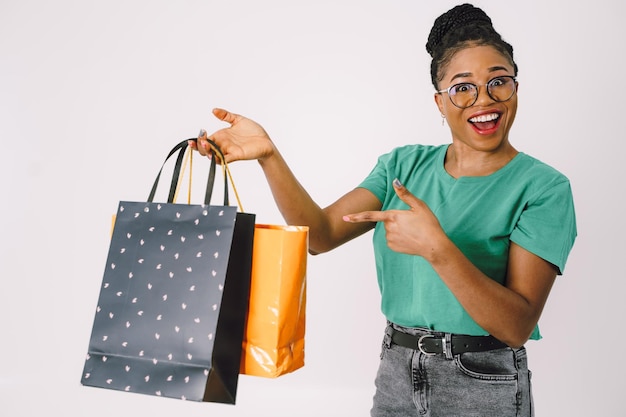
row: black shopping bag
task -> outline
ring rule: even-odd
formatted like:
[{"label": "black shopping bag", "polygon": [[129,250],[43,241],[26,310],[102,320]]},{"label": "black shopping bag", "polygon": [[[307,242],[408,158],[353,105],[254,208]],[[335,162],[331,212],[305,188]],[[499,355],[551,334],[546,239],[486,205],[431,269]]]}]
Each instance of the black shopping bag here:
[{"label": "black shopping bag", "polygon": [[237,212],[237,207],[228,205],[228,183],[224,174],[224,206],[209,205],[215,178],[215,156],[212,160],[204,205],[173,204],[173,200],[187,141],[182,141],[170,153],[163,164],[175,153],[179,151],[167,203],[157,203],[153,200],[163,165],[156,179],[147,202],[123,201],[119,203],[81,383],[85,385],[144,394],[198,401],[235,404],[245,319],[248,306],[255,215]]}]

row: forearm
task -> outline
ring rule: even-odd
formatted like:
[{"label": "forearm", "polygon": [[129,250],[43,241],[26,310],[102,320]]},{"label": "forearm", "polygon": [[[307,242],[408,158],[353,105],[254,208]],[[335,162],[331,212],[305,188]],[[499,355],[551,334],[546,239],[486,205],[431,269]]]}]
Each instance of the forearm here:
[{"label": "forearm", "polygon": [[[325,209],[321,209],[297,180],[265,130],[257,123],[242,116],[218,108],[213,110],[214,115],[232,126],[214,132],[210,137],[220,147],[225,160],[229,163],[240,160],[257,160],[263,170],[278,208],[288,224],[309,226],[309,246],[311,254],[328,251],[372,228],[372,224],[354,225],[343,222],[343,215],[357,209],[380,209],[380,202],[372,193],[358,188],[351,191]],[[197,141],[190,141],[189,145],[204,155],[211,155],[211,145],[208,141],[206,131],[201,130]]]},{"label": "forearm", "polygon": [[274,150],[271,156],[263,159],[259,159],[259,163],[262,168],[271,190],[274,199],[280,212],[287,223],[295,225],[304,225],[309,227],[309,242],[310,248],[313,253],[319,252],[318,247],[327,246],[328,231],[329,227],[327,217],[324,212],[298,181],[278,150]]},{"label": "forearm", "polygon": [[510,346],[515,347],[521,346],[531,334],[538,320],[541,309],[539,310],[520,294],[493,280],[483,273],[455,246],[453,242],[446,238],[443,243],[437,250],[432,252],[429,260],[434,269],[467,312],[480,326],[492,335]]}]

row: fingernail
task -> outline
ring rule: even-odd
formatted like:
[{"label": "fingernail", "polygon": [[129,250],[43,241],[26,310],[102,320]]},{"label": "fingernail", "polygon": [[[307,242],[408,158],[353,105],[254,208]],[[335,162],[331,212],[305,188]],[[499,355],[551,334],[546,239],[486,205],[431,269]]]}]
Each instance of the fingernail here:
[{"label": "fingernail", "polygon": [[393,180],[393,185],[398,188],[403,187],[403,185],[397,178]]},{"label": "fingernail", "polygon": [[206,130],[202,129],[201,129],[198,135],[198,138],[202,137],[206,134]]},{"label": "fingernail", "polygon": [[350,222],[350,217],[346,215],[347,216],[343,216],[342,219],[347,222]]}]

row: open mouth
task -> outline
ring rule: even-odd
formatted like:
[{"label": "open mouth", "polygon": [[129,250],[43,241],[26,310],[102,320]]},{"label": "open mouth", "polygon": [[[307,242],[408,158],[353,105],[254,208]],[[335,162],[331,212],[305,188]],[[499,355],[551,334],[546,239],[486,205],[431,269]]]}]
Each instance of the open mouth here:
[{"label": "open mouth", "polygon": [[468,120],[474,127],[476,129],[480,131],[488,131],[497,128],[501,115],[498,113],[492,113],[488,114],[484,114],[479,116],[473,117]]}]

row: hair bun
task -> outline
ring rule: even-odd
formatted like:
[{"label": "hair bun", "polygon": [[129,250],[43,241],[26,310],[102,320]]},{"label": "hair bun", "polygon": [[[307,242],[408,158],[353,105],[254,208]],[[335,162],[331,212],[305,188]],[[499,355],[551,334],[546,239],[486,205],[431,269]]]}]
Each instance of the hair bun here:
[{"label": "hair bun", "polygon": [[436,48],[441,42],[446,34],[451,30],[474,23],[483,23],[492,26],[492,21],[483,10],[466,3],[455,7],[449,10],[437,18],[434,23],[428,38],[426,45],[426,49],[430,56],[432,57]]}]

